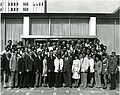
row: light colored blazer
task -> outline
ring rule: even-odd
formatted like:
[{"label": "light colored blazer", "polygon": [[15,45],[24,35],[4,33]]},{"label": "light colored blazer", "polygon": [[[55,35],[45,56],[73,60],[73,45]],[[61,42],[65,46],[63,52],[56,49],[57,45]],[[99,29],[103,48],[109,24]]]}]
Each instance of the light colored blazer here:
[{"label": "light colored blazer", "polygon": [[87,57],[83,58],[80,60],[81,64],[81,72],[86,72],[88,69],[89,65],[89,61]]},{"label": "light colored blazer", "polygon": [[[54,60],[54,66],[55,66],[55,69],[54,72],[58,72],[59,71],[59,68],[60,68],[61,71],[63,69],[63,59],[59,59],[57,58]],[[60,66],[60,67],[59,67]]]}]

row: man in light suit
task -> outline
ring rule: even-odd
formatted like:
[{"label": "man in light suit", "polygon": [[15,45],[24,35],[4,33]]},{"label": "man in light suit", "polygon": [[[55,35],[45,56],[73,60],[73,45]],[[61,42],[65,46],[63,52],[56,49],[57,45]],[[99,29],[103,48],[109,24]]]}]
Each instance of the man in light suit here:
[{"label": "man in light suit", "polygon": [[14,49],[12,49],[12,51],[10,61],[10,67],[11,75],[10,86],[11,88],[18,87],[18,71],[17,58],[17,54],[16,54]]}]

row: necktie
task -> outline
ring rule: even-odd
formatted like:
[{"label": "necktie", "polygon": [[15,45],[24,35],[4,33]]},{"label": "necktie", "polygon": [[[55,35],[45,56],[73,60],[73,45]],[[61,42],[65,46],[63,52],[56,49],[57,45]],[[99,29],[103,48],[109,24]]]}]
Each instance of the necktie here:
[{"label": "necktie", "polygon": [[60,71],[60,59],[59,62],[59,66],[58,70]]}]

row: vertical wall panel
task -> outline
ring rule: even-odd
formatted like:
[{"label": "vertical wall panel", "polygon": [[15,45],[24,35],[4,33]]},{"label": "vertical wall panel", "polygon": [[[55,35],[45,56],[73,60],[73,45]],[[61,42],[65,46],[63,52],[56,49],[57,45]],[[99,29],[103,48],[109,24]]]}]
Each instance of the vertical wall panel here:
[{"label": "vertical wall panel", "polygon": [[5,47],[5,19],[1,19],[1,50],[3,51]]},{"label": "vertical wall panel", "polygon": [[115,19],[109,18],[104,18],[106,19],[100,18],[102,19],[97,19],[97,35],[101,42],[101,43],[105,44],[108,48],[107,52],[110,54],[113,50],[114,51],[118,54],[120,54],[120,51],[118,51],[119,45],[118,46],[119,42],[118,44],[119,40],[118,42],[119,39],[118,34],[119,36],[119,32],[116,31],[119,31],[117,27],[119,27],[119,25],[116,26],[115,21]]},{"label": "vertical wall panel", "polygon": [[115,28],[115,51],[118,52],[116,53],[120,55],[120,21],[119,23],[120,20],[118,19],[116,19]]},{"label": "vertical wall panel", "polygon": [[32,28],[31,35],[49,35],[49,20],[47,19],[31,19]]}]

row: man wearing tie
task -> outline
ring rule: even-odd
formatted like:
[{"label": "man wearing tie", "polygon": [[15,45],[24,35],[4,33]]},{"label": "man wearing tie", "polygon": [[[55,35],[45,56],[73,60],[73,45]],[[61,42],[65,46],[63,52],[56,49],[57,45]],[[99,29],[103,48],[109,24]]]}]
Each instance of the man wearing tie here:
[{"label": "man wearing tie", "polygon": [[72,57],[70,57],[68,56],[68,52],[65,52],[65,56],[63,60],[63,76],[65,84],[65,87],[68,87],[68,85],[71,89],[72,85],[71,81],[71,77],[72,63]]},{"label": "man wearing tie", "polygon": [[54,69],[55,75],[55,87],[62,87],[62,76],[63,62],[63,58],[62,60],[60,55],[59,53],[54,61],[55,71]]}]

